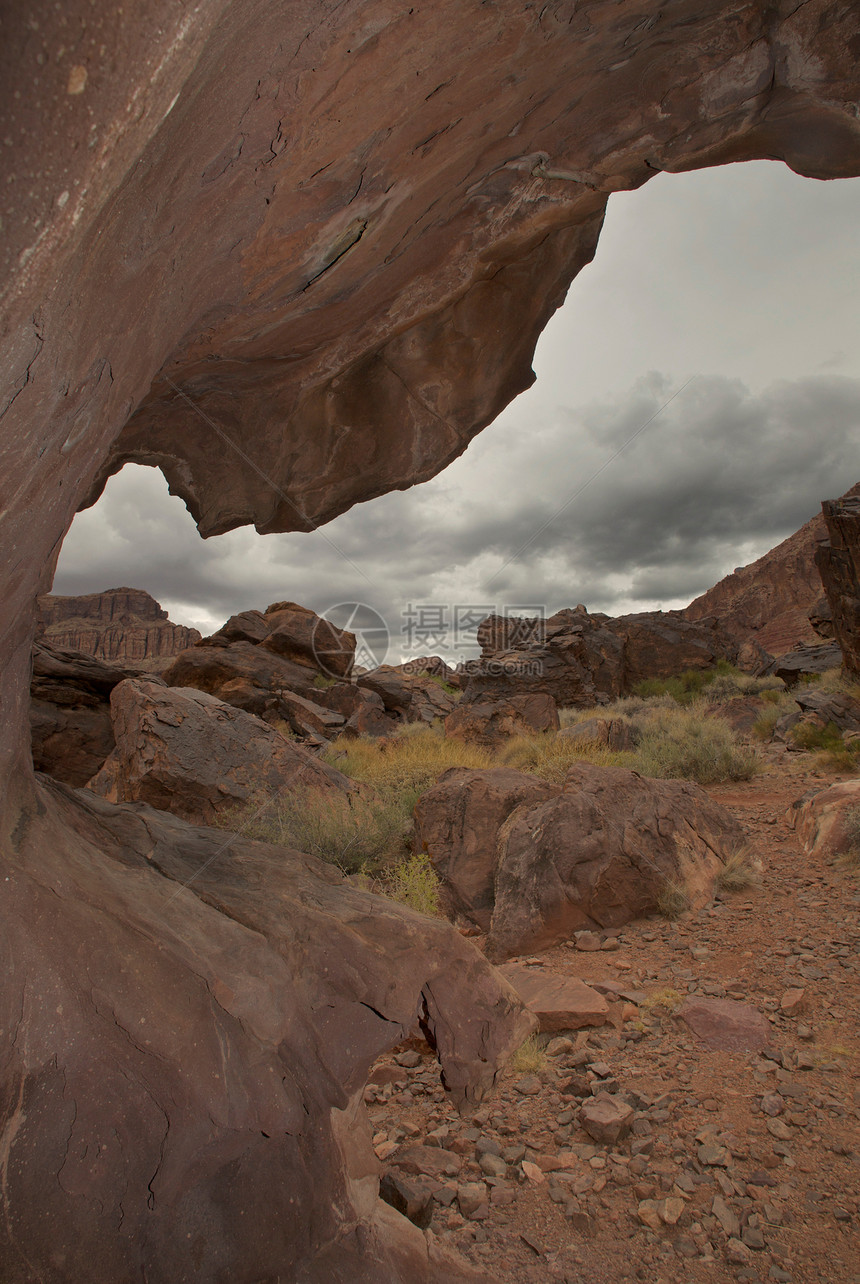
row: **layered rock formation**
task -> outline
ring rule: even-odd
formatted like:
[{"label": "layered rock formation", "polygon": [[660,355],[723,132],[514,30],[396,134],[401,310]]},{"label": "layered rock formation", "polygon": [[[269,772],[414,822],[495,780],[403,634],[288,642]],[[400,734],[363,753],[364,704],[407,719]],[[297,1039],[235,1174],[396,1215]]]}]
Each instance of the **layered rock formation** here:
[{"label": "layered rock formation", "polygon": [[[816,549],[828,536],[826,519],[820,512],[788,538],[754,562],[735,570],[690,604],[681,614],[692,621],[716,616],[725,631],[740,644],[752,642],[778,658],[801,644],[817,644],[821,635],[832,636],[828,613],[822,615],[820,606],[822,582],[816,559]],[[849,490],[843,498],[857,495],[860,491],[860,482]]]},{"label": "layered rock formation", "polygon": [[828,538],[817,550],[816,560],[830,608],[833,635],[840,648],[845,667],[854,677],[860,677],[860,497],[854,496],[824,503],[822,507]]},{"label": "layered rock formation", "polygon": [[121,665],[152,668],[160,667],[185,648],[200,640],[199,630],[172,623],[157,601],[143,590],[119,588],[100,593],[77,596],[42,595],[38,605],[38,633],[49,645],[62,650],[73,650]]},{"label": "layered rock formation", "polygon": [[[474,1029],[500,1030],[497,1006],[480,1000],[490,976],[452,935],[437,938],[425,969],[426,927],[407,932],[388,907],[363,902],[361,929],[373,937],[372,968],[344,928],[357,895],[306,864],[285,890],[282,858],[255,854],[206,867],[216,848],[178,820],[63,794],[32,779],[26,721],[36,595],[47,590],[72,515],[126,459],[159,466],[207,535],[252,522],[261,530],[307,529],[362,500],[435,474],[530,380],[535,338],[595,248],[608,193],[640,186],[655,172],[761,157],[782,158],[800,173],[828,179],[860,172],[855,6],[845,3],[725,5],[659,10],[644,1],[533,6],[445,0],[428,8],[362,4],[146,0],[135,8],[73,3],[9,12],[0,51],[5,108],[2,265],[5,370],[0,395],[3,496],[0,571],[0,833],[3,936],[8,952],[1,1087],[7,1114],[1,1268],[12,1284],[37,1274],[46,1281],[204,1278],[387,1281],[466,1278],[462,1268],[433,1265],[427,1241],[377,1204],[370,1146],[348,1127],[370,1049],[396,1039],[422,994],[441,1031],[470,1029],[464,990],[447,990],[438,959],[453,958],[474,1005]],[[450,1081],[482,1075],[501,1050],[453,1058]],[[297,888],[311,923],[285,944]],[[199,893],[174,905],[174,890],[194,873]],[[420,985],[402,979],[404,957],[424,973]]]},{"label": "layered rock formation", "polygon": [[493,697],[505,699],[538,696],[553,699],[558,706],[591,706],[629,693],[639,682],[651,678],[668,678],[686,670],[711,668],[721,658],[737,659],[737,646],[713,619],[691,622],[676,612],[649,612],[611,618],[601,613],[590,614],[583,605],[560,611],[546,620],[491,616],[481,622],[476,634],[483,651],[480,660],[469,662],[464,701],[456,716],[464,722],[468,703]]}]

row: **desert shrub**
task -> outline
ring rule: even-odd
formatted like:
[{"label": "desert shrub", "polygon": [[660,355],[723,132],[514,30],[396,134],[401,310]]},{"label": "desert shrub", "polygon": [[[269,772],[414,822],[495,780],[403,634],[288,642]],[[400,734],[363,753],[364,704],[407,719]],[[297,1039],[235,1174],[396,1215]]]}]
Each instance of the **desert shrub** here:
[{"label": "desert shrub", "polygon": [[714,881],[715,890],[723,892],[736,892],[747,889],[761,881],[757,863],[750,849],[744,846],[728,858],[725,863],[718,871]]},{"label": "desert shrub", "polygon": [[431,917],[439,916],[439,880],[426,853],[416,853],[393,867],[383,880],[383,892],[392,899],[418,912]]},{"label": "desert shrub", "polygon": [[832,694],[843,694],[860,701],[860,682],[850,676],[840,667],[835,667],[818,676],[818,688]]},{"label": "desert shrub", "polygon": [[759,717],[753,725],[752,730],[753,736],[762,741],[769,741],[772,737],[776,724],[783,715],[789,712],[797,711],[797,705],[788,693],[784,691],[775,691],[768,690],[762,694],[766,703]]},{"label": "desert shrub", "polygon": [[520,1047],[513,1054],[509,1063],[511,1070],[517,1073],[538,1073],[546,1067],[546,1053],[537,1035],[533,1034],[528,1037]]},{"label": "desert shrub", "polygon": [[635,754],[615,752],[594,743],[584,742],[572,742],[560,737],[554,732],[533,735],[512,737],[498,750],[497,764],[533,774],[554,783],[563,781],[570,767],[576,762],[587,761],[599,766],[619,766],[632,765]]},{"label": "desert shrub", "polygon": [[658,896],[657,907],[660,914],[670,920],[676,920],[688,909],[690,904],[688,895],[684,887],[675,881],[667,880],[662,887]]},{"label": "desert shrub", "polygon": [[325,753],[325,760],[349,777],[366,783],[382,794],[398,793],[412,795],[412,803],[433,784],[441,773],[452,767],[486,768],[495,764],[489,750],[445,737],[441,727],[417,723],[404,726],[395,736],[380,740],[369,737],[361,737],[348,741],[341,740]]},{"label": "desert shrub", "polygon": [[363,872],[403,853],[410,830],[412,805],[398,797],[348,795],[340,791],[309,789],[275,795],[267,800],[256,799],[247,805],[224,812],[217,822],[221,827],[234,829],[248,837],[295,849],[335,865],[345,873]]},{"label": "desert shrub", "polygon": [[741,745],[732,729],[720,719],[706,716],[701,709],[657,710],[640,724],[641,741],[636,752],[637,766],[643,774],[659,778],[684,778],[704,785],[722,781],[748,779],[759,769],[755,752]]},{"label": "desert shrub", "polygon": [[315,674],[312,685],[317,689],[322,690],[328,689],[336,685],[338,680],[333,677],[320,674]]},{"label": "desert shrub", "polygon": [[716,673],[712,670],[696,670],[690,669],[679,675],[667,678],[652,678],[644,680],[634,686],[634,694],[643,698],[665,695],[669,695],[680,705],[689,705],[714,679]]},{"label": "desert shrub", "polygon": [[853,772],[857,770],[860,763],[860,742],[854,741],[846,742],[839,728],[832,721],[823,726],[813,722],[800,722],[792,729],[791,735],[798,748],[809,751],[817,752],[816,763],[824,769]]},{"label": "desert shrub", "polygon": [[431,673],[425,670],[420,675],[428,678],[437,685],[441,687],[447,693],[459,699],[462,694],[462,690],[458,687],[446,681],[442,675]]}]

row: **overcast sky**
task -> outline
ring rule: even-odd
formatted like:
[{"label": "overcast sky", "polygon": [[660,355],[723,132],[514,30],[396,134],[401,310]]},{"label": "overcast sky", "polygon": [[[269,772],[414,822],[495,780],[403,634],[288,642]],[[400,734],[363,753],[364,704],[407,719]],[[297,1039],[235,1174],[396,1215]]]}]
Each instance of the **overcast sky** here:
[{"label": "overcast sky", "polygon": [[456,607],[557,608],[578,603],[612,613],[682,606],[734,568],[760,556],[860,478],[860,180],[823,183],[798,178],[779,163],[760,162],[677,176],[659,175],[638,192],[613,195],[595,262],[581,273],[538,345],[535,386],[510,406],[440,478],[357,507],[313,535],[259,536],[250,528],[202,542],[181,500],[169,497],[161,473],[129,465],[112,480],[96,507],[78,516],[61,553],[53,592],[72,595],[126,585],[149,590],[174,619],[210,633],[235,611],[289,598],[322,611],[344,601],[366,602],[385,617],[393,637],[389,660],[433,650],[453,659],[470,652],[461,635],[432,636],[426,629],[453,620]]}]

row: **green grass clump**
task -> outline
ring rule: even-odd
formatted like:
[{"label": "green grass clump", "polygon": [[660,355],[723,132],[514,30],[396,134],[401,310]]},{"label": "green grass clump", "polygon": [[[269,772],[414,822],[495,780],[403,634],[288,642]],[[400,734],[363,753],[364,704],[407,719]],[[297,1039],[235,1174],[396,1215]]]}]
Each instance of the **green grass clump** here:
[{"label": "green grass clump", "polygon": [[677,990],[671,987],[665,987],[650,993],[641,1004],[641,1008],[647,1011],[652,1011],[656,1009],[661,1009],[668,1012],[674,1012],[682,1003],[682,996]]},{"label": "green grass clump", "polygon": [[680,708],[675,710],[658,709],[652,717],[643,720],[640,726],[641,739],[636,755],[639,770],[644,774],[659,778],[683,778],[704,785],[729,780],[746,780],[758,771],[758,761],[754,752],[741,744],[730,727],[718,718],[706,716],[702,710]]},{"label": "green grass clump", "polygon": [[392,899],[420,913],[430,917],[439,917],[439,880],[426,853],[416,853],[394,867],[385,878],[383,884],[384,893]]},{"label": "green grass clump", "polygon": [[337,684],[338,679],[321,674],[315,674],[312,685],[317,689],[321,690],[325,690],[330,688]]},{"label": "green grass clump", "polygon": [[634,686],[634,694],[644,699],[669,694],[680,706],[689,705],[714,679],[716,673],[712,670],[698,670],[690,669],[679,675],[667,678],[653,678],[644,680]]}]

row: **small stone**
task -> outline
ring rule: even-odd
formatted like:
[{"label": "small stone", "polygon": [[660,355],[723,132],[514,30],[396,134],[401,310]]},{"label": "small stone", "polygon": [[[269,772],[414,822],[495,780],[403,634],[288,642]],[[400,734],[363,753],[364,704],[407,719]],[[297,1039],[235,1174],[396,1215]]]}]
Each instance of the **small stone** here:
[{"label": "small stone", "polygon": [[523,1095],[530,1096],[537,1095],[541,1090],[542,1085],[539,1077],[533,1074],[529,1074],[524,1076],[515,1082],[514,1087],[516,1091]]},{"label": "small stone", "polygon": [[546,1047],[545,1051],[547,1056],[552,1058],[567,1054],[574,1050],[574,1043],[568,1038],[560,1036],[550,1040]]},{"label": "small stone", "polygon": [[406,1068],[416,1068],[421,1065],[422,1061],[420,1053],[415,1050],[408,1050],[404,1052],[396,1055],[394,1059],[397,1064]]},{"label": "small stone", "polygon": [[579,1111],[579,1120],[585,1131],[595,1140],[603,1144],[613,1144],[630,1132],[634,1117],[634,1109],[620,1098],[602,1093],[591,1101],[586,1102]]},{"label": "small stone", "polygon": [[432,1218],[433,1197],[428,1185],[420,1180],[410,1180],[392,1172],[386,1172],[380,1180],[379,1197],[419,1227],[425,1229],[429,1226]]},{"label": "small stone", "polygon": [[574,934],[574,942],[575,946],[578,950],[587,951],[595,951],[601,949],[602,943],[601,937],[596,933],[589,931],[581,931]]},{"label": "small stone", "polygon": [[742,1233],[742,1241],[747,1247],[757,1251],[763,1250],[766,1246],[765,1240],[761,1232],[757,1227],[747,1226]]},{"label": "small stone", "polygon": [[750,1259],[750,1251],[737,1237],[733,1237],[728,1240],[726,1247],[726,1257],[729,1263],[733,1265],[746,1265]]},{"label": "small stone", "polygon": [[685,1208],[685,1204],[684,1200],[676,1196],[670,1196],[659,1202],[658,1207],[659,1216],[666,1225],[675,1225],[683,1213]]},{"label": "small stone", "polygon": [[639,1202],[637,1209],[637,1216],[642,1223],[654,1231],[659,1231],[663,1223],[660,1216],[658,1200],[650,1199],[644,1199]]},{"label": "small stone", "polygon": [[729,1150],[724,1146],[712,1143],[705,1143],[699,1147],[697,1154],[700,1163],[709,1166],[727,1167],[731,1158]]},{"label": "small stone", "polygon": [[500,1157],[488,1152],[481,1155],[479,1161],[479,1166],[484,1174],[491,1177],[502,1178],[507,1174],[507,1166],[504,1160]]},{"label": "small stone", "polygon": [[806,1002],[806,992],[804,988],[791,988],[785,992],[780,1000],[780,1011],[784,1016],[793,1017],[798,1015],[805,1010]]},{"label": "small stone", "polygon": [[772,1117],[778,1116],[784,1112],[785,1108],[785,1100],[777,1093],[768,1093],[763,1096],[761,1103],[762,1109],[764,1113]]},{"label": "small stone", "polygon": [[522,1171],[528,1180],[537,1185],[544,1183],[546,1178],[542,1170],[535,1164],[527,1160],[522,1160]]},{"label": "small stone", "polygon": [[723,1230],[729,1239],[737,1239],[740,1235],[740,1224],[737,1216],[721,1196],[715,1195],[712,1206],[712,1212],[719,1222]]},{"label": "small stone", "polygon": [[778,1119],[768,1119],[766,1126],[769,1133],[775,1138],[780,1141],[788,1141],[792,1139],[793,1135],[791,1130],[785,1123]]},{"label": "small stone", "polygon": [[461,1214],[469,1220],[476,1220],[488,1214],[488,1204],[487,1189],[483,1183],[467,1183],[457,1186],[457,1199]]},{"label": "small stone", "polygon": [[797,1053],[797,1066],[798,1070],[809,1071],[816,1069],[815,1057],[809,1052],[802,1051]]}]

